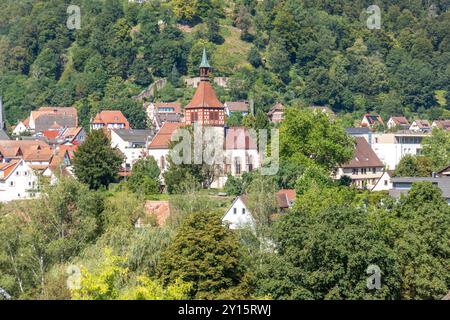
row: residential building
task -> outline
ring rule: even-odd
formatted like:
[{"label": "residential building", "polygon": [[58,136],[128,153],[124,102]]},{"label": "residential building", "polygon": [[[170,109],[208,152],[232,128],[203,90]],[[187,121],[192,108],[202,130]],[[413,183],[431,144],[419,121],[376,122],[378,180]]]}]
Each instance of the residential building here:
[{"label": "residential building", "polygon": [[276,195],[277,196],[278,206],[280,210],[280,212],[284,212],[288,209],[292,207],[296,198],[296,191],[293,189],[283,189],[279,191],[278,191]]},{"label": "residential building", "polygon": [[176,130],[180,128],[185,125],[182,123],[164,123],[161,128],[153,137],[148,145],[148,155],[153,157],[157,162],[161,172],[162,173],[167,170],[167,157],[169,153],[169,145],[172,140],[172,137]]},{"label": "residential building", "polygon": [[115,110],[104,110],[99,113],[93,118],[91,120],[91,129],[96,130],[105,128],[108,129],[131,129],[128,121],[125,117],[121,111]]},{"label": "residential building", "polygon": [[268,116],[271,122],[277,123],[281,122],[284,118],[284,111],[285,107],[280,103],[279,102],[275,104],[268,113]]},{"label": "residential building", "polygon": [[25,120],[21,121],[19,121],[17,125],[14,127],[13,128],[12,135],[15,136],[20,136],[20,135],[30,131],[29,123],[30,119],[28,116]]},{"label": "residential building", "polygon": [[225,122],[225,113],[223,104],[219,100],[210,82],[209,76],[211,69],[206,55],[206,51],[204,48],[202,60],[200,67],[200,82],[192,99],[189,104],[185,108],[185,123],[189,125],[196,123],[200,125],[215,126],[224,126]]},{"label": "residential building", "polygon": [[243,195],[236,198],[233,202],[231,206],[222,218],[222,222],[226,225],[231,229],[239,229],[248,227],[254,230],[255,226],[255,221],[248,207],[248,200],[247,196]]},{"label": "residential building", "polygon": [[2,141],[0,145],[0,161],[5,162],[12,160],[19,160],[23,159],[32,169],[39,170],[45,170],[50,163],[53,156],[53,151],[49,145],[43,141],[39,140],[10,140],[8,141]]},{"label": "residential building", "polygon": [[377,184],[384,173],[384,165],[372,149],[368,142],[362,137],[356,137],[356,146],[352,160],[340,166],[335,173],[335,178],[339,179],[345,176],[349,177],[351,180],[353,185],[359,188],[372,190]]},{"label": "residential building", "polygon": [[74,127],[78,127],[78,121],[77,110],[73,107],[42,107],[37,110],[31,112],[29,119],[28,127],[33,133],[37,133],[45,131],[52,127],[63,128]]},{"label": "residential building", "polygon": [[112,129],[111,132],[111,146],[118,149],[122,152],[125,157],[124,162],[121,166],[126,170],[131,170],[134,164],[137,160],[146,156],[147,154],[147,145],[153,137],[153,131],[151,130],[120,129]]},{"label": "residential building", "polygon": [[450,177],[450,165],[442,169],[438,172],[437,171],[436,176],[441,177]]},{"label": "residential building", "polygon": [[395,129],[403,130],[407,130],[409,129],[411,125],[405,116],[393,116],[388,120],[387,125],[388,129],[392,130]]},{"label": "residential building", "polygon": [[433,130],[435,128],[437,128],[445,130],[450,131],[450,120],[435,120],[436,121],[433,121],[432,126]]},{"label": "residential building", "polygon": [[430,132],[432,129],[430,124],[428,120],[414,120],[409,129],[410,131],[419,132]]},{"label": "residential building", "polygon": [[[254,230],[255,226],[255,219],[251,212],[249,208],[247,195],[243,195],[235,198],[231,206],[226,212],[222,218],[222,222],[226,225],[231,229],[239,229],[248,227]],[[295,200],[296,196],[295,190],[289,189],[283,189],[276,193],[277,209],[278,213],[286,213],[289,208],[291,208]],[[277,212],[273,212],[272,219]]]},{"label": "residential building", "polygon": [[38,179],[32,168],[23,160],[19,159],[20,160],[10,160],[0,163],[0,202],[7,202],[17,200],[29,199],[36,196],[38,185]]},{"label": "residential building", "polygon": [[402,158],[406,155],[420,155],[422,148],[422,139],[430,134],[428,133],[409,131],[399,131],[395,133],[374,133],[370,136],[368,141],[372,148],[379,158],[389,170],[394,170]]},{"label": "residential building", "polygon": [[233,113],[240,113],[244,116],[248,115],[250,106],[248,101],[244,100],[240,101],[228,101],[224,103],[225,111],[225,115],[229,116]]},{"label": "residential building", "polygon": [[360,127],[367,127],[371,129],[379,129],[384,127],[384,123],[380,115],[376,114],[371,114],[369,113],[364,115],[360,125],[362,126]]},{"label": "residential building", "polygon": [[434,185],[441,189],[443,197],[447,202],[450,206],[450,177],[444,176],[446,177],[398,177],[392,178],[392,189],[388,192],[391,196],[398,199],[402,195],[406,195],[412,187],[413,183],[422,182],[430,182]]}]

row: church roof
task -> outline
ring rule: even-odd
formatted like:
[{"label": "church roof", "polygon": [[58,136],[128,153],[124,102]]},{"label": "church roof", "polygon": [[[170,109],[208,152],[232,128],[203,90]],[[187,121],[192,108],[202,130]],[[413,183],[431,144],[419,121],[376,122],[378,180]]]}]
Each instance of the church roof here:
[{"label": "church roof", "polygon": [[218,99],[214,89],[209,81],[200,81],[199,85],[191,101],[184,109],[201,108],[205,108],[209,107],[214,108],[224,108],[223,104]]},{"label": "church roof", "polygon": [[211,68],[210,64],[209,63],[207,57],[206,50],[204,47],[203,51],[202,62],[201,60],[200,68]]}]

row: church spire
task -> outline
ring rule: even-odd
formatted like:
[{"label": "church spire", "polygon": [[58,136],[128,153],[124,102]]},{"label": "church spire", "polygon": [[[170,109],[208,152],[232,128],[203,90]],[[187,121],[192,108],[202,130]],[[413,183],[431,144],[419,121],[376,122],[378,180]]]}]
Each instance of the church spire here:
[{"label": "church spire", "polygon": [[200,67],[200,74],[201,78],[204,78],[201,80],[208,80],[210,69],[211,71],[211,67],[208,61],[206,50],[206,48],[203,49],[203,54],[201,63],[199,69]]}]

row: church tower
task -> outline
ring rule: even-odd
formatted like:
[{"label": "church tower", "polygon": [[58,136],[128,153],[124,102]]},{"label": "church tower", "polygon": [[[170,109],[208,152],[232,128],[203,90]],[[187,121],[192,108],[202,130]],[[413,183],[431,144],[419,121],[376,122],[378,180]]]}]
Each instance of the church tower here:
[{"label": "church tower", "polygon": [[185,123],[189,125],[196,123],[205,126],[219,126],[223,127],[225,124],[225,113],[223,104],[219,101],[210,81],[209,76],[211,68],[207,58],[206,49],[204,49],[201,63],[199,68],[200,70],[200,82],[194,95],[190,103],[185,108]]}]

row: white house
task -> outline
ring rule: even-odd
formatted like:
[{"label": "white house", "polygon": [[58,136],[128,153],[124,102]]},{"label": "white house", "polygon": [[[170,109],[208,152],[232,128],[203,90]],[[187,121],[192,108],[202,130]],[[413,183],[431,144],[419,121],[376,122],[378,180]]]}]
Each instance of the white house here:
[{"label": "white house", "polygon": [[365,188],[372,190],[378,183],[384,172],[384,165],[377,156],[368,143],[363,137],[356,137],[356,146],[353,157],[350,161],[340,166],[335,173],[335,179],[339,179],[345,176],[349,177],[355,187],[363,189]]},{"label": "white house", "polygon": [[153,131],[151,130],[118,129],[112,129],[111,132],[111,147],[119,149],[123,153],[125,157],[125,161],[122,166],[126,169],[132,169],[134,163],[141,158],[145,157],[147,154],[147,148],[146,146],[153,136]]},{"label": "white house", "polygon": [[388,129],[396,129],[394,128],[403,129],[409,129],[410,125],[409,121],[403,116],[393,116],[388,120],[387,125]]},{"label": "white house", "polygon": [[38,185],[38,179],[30,166],[23,160],[11,160],[13,161],[0,163],[0,202],[7,202],[15,200],[28,199],[32,198],[36,196],[35,190]]},{"label": "white house", "polygon": [[432,129],[430,124],[428,120],[414,120],[409,129],[410,131],[419,132],[428,132]]},{"label": "white house", "polygon": [[402,131],[396,133],[374,134],[371,137],[369,143],[378,157],[386,166],[390,170],[394,170],[402,158],[406,155],[420,155],[422,148],[422,139],[429,134],[421,132],[413,132],[409,131],[401,132]]},{"label": "white house", "polygon": [[254,229],[255,227],[255,221],[251,213],[248,208],[247,203],[247,196],[238,196],[233,202],[231,206],[222,218],[222,222],[226,225],[231,229],[239,229],[247,227]]},{"label": "white house", "polygon": [[374,187],[373,187],[371,191],[389,191],[391,188],[392,190],[392,184],[391,177],[388,171],[385,171]]}]

